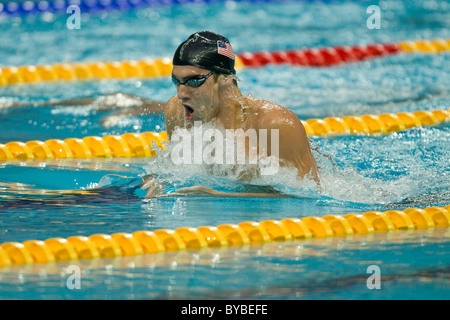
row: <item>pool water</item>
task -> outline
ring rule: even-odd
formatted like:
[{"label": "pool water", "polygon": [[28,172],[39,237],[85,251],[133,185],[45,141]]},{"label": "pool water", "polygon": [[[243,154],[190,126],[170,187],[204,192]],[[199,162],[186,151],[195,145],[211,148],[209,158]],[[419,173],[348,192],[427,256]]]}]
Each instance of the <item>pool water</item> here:
[{"label": "pool water", "polygon": [[[370,236],[320,239],[238,247],[192,251],[110,259],[87,260],[78,262],[37,265],[22,267],[14,266],[2,271],[1,278],[2,297],[16,299],[186,299],[387,299],[447,299],[449,282],[448,253],[449,232],[445,228],[431,231],[418,231]],[[369,289],[367,283],[371,273],[367,268],[374,265],[379,266],[381,271],[380,289]],[[72,289],[67,285],[71,274],[67,269],[74,264],[81,269],[80,289]]]},{"label": "pool water", "polygon": [[[221,190],[238,191],[249,186],[222,175],[211,175],[205,168],[177,167],[162,156],[150,159],[121,159],[14,161],[0,163],[0,243],[81,235],[204,226],[284,218],[448,205],[450,201],[450,127],[448,123],[430,127],[415,128],[383,136],[309,137],[321,171],[321,190],[283,170],[277,176],[253,180],[252,184],[269,186],[294,197],[279,199],[168,198],[146,199],[138,186],[141,175],[158,173],[169,189],[199,184]],[[441,229],[279,243],[252,246],[205,250],[55,264],[4,267],[0,271],[0,299],[397,299],[448,299],[450,254],[449,230]],[[82,15],[81,30],[69,30],[64,26],[68,15],[61,14],[18,16],[0,16],[0,66],[53,63],[65,61],[105,61],[171,57],[178,44],[195,31],[210,29],[228,36],[236,52],[393,42],[407,40],[449,38],[450,5],[446,2],[420,1],[385,1],[379,4],[382,12],[381,30],[371,30],[366,27],[368,3],[352,1],[294,2],[280,3],[221,2],[163,6],[139,10]],[[238,70],[239,86],[243,93],[275,102],[293,110],[300,119],[422,110],[448,109],[450,103],[449,52],[431,55],[419,53],[401,54],[367,61],[324,68],[277,66]],[[35,107],[33,103],[103,95],[115,92],[123,92],[161,101],[167,100],[176,92],[170,80],[165,78],[64,82],[0,87],[0,102],[23,102],[31,104],[22,107],[0,109],[0,143],[165,130],[163,115],[128,117],[108,128],[99,121],[113,112],[99,110],[92,106],[72,106]],[[366,283],[370,264],[381,268],[381,289],[370,290]],[[81,270],[81,289],[68,289],[68,265],[78,265]]]}]

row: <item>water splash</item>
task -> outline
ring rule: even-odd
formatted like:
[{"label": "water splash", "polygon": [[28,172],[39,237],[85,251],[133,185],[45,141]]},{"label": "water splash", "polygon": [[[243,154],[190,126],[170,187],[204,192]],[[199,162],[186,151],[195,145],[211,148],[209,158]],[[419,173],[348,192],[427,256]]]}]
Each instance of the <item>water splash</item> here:
[{"label": "water splash", "polygon": [[[172,192],[179,188],[197,185],[213,188],[220,191],[237,192],[253,192],[259,188],[263,192],[268,189],[298,198],[312,198],[320,201],[329,200],[336,204],[348,204],[353,203],[378,207],[388,207],[394,204],[436,205],[448,200],[450,186],[449,153],[442,142],[450,140],[449,126],[427,127],[413,129],[380,137],[354,136],[327,138],[316,138],[311,141],[312,152],[318,164],[320,173],[320,189],[310,178],[301,179],[294,168],[280,167],[276,175],[256,175],[245,180],[242,179],[243,173],[256,169],[250,165],[238,165],[174,164],[171,157],[175,146],[174,142],[167,144],[167,150],[161,152],[145,169],[148,174],[157,174],[159,181],[166,185],[166,191]],[[209,142],[203,142],[204,148]]]},{"label": "water splash", "polygon": [[317,160],[320,167],[322,194],[334,199],[388,207],[394,204],[436,205],[448,202],[450,183],[450,153],[445,146],[450,139],[450,134],[448,124],[440,127],[425,127],[413,129],[380,137],[374,137],[360,136],[317,139],[313,144],[313,153]]},{"label": "water splash", "polygon": [[[194,129],[185,132],[191,140],[190,142],[191,149],[184,162],[180,162],[180,158],[186,155],[179,155],[180,147],[180,142],[172,141],[166,144],[166,151],[158,151],[158,156],[146,168],[147,174],[157,174],[159,182],[166,185],[166,191],[172,192],[178,188],[199,185],[215,189],[220,191],[233,192],[277,192],[296,197],[319,197],[316,183],[308,177],[304,179],[299,178],[296,168],[275,167],[274,174],[260,174],[272,166],[277,159],[271,158],[272,162],[265,158],[257,157],[254,164],[246,157],[244,163],[240,157],[237,138],[228,144],[229,140],[224,142],[222,146],[234,146],[231,162],[227,153],[229,149],[224,150],[222,161],[208,162],[207,154],[211,149],[211,141],[196,140]],[[203,131],[214,128],[209,123],[202,126]],[[227,139],[225,133],[221,136]]]}]

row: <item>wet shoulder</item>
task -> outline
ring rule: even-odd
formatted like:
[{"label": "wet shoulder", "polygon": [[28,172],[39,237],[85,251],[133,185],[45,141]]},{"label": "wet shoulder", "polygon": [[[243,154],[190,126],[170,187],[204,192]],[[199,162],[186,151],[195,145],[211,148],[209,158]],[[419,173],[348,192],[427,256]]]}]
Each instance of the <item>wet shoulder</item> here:
[{"label": "wet shoulder", "polygon": [[173,95],[166,103],[165,108],[168,112],[169,111],[176,109],[180,106],[179,100],[178,100],[176,95]]},{"label": "wet shoulder", "polygon": [[281,125],[296,125],[300,122],[297,116],[290,110],[286,108],[275,103],[264,100],[251,97],[245,97],[245,103],[248,107],[248,113],[252,114],[254,126],[263,129],[265,128],[278,127]]}]

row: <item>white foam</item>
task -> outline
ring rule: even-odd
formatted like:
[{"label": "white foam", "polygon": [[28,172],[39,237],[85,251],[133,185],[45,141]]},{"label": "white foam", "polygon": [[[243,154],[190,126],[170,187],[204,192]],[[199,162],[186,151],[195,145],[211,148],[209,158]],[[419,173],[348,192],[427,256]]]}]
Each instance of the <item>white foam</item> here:
[{"label": "white foam", "polygon": [[[306,197],[317,196],[316,190],[317,186],[314,181],[307,178],[301,179],[298,175],[297,169],[278,167],[275,174],[251,174],[254,172],[261,172],[267,169],[268,163],[267,159],[258,158],[255,164],[250,164],[249,161],[243,163],[239,161],[237,152],[234,152],[234,161],[231,165],[229,161],[223,161],[221,164],[215,163],[208,164],[204,161],[194,161],[200,157],[194,151],[198,152],[205,151],[210,143],[209,141],[202,141],[202,149],[198,145],[194,147],[194,133],[192,129],[189,133],[191,135],[192,151],[190,155],[191,161],[184,162],[177,161],[173,162],[173,151],[179,147],[175,141],[166,144],[166,150],[158,150],[158,156],[145,168],[148,174],[157,174],[160,181],[176,187],[180,187],[199,184],[206,187],[218,188],[232,191],[240,188],[245,184],[249,184],[261,186],[269,186],[283,193],[296,196]],[[213,126],[207,124],[202,126],[205,131]],[[236,140],[233,142],[236,148]]]}]

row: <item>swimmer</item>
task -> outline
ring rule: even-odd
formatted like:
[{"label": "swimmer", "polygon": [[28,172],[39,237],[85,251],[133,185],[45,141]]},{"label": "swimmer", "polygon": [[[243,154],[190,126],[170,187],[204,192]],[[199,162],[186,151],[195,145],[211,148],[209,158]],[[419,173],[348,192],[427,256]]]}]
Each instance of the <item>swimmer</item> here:
[{"label": "swimmer", "polygon": [[[259,136],[260,129],[266,129],[268,133],[272,129],[279,129],[279,144],[278,155],[281,166],[294,167],[301,178],[308,176],[319,183],[317,166],[310,149],[309,141],[302,123],[292,111],[274,103],[243,95],[238,87],[235,74],[235,57],[228,39],[215,33],[207,31],[201,31],[193,34],[177,48],[173,60],[172,80],[178,93],[170,98],[164,108],[165,124],[169,140],[177,128],[192,128],[195,122],[210,123],[217,127],[234,130],[241,129],[245,132],[249,129],[254,129]],[[217,191],[199,186],[178,189],[176,193],[211,196],[227,196],[227,193]],[[155,178],[150,178],[141,185],[148,191],[146,197],[158,196],[163,195],[163,188],[157,187]],[[232,193],[228,196],[245,196],[247,195]],[[270,144],[267,149],[267,156],[271,155]]]},{"label": "swimmer", "polygon": [[[257,142],[261,131],[275,129],[279,131],[278,156],[281,166],[296,168],[300,178],[310,177],[319,184],[318,169],[310,148],[309,141],[302,123],[292,111],[275,103],[243,95],[238,87],[235,68],[235,57],[228,39],[213,32],[203,31],[193,34],[178,47],[174,55],[172,77],[177,93],[165,103],[119,93],[96,98],[86,98],[39,104],[47,106],[91,105],[99,111],[103,111],[120,108],[120,112],[102,119],[102,124],[107,127],[112,126],[123,118],[129,116],[163,112],[169,141],[178,128],[191,129],[195,122],[208,123],[216,127],[235,131],[241,129],[245,132],[251,128],[258,134]],[[274,193],[228,193],[198,186],[177,189],[172,195],[181,195],[228,196],[233,197],[278,196]],[[164,196],[164,189],[153,176],[146,176],[140,187],[146,190],[146,197]],[[256,173],[250,170],[239,177],[245,181]],[[272,155],[270,142],[266,151],[268,156]]]}]

